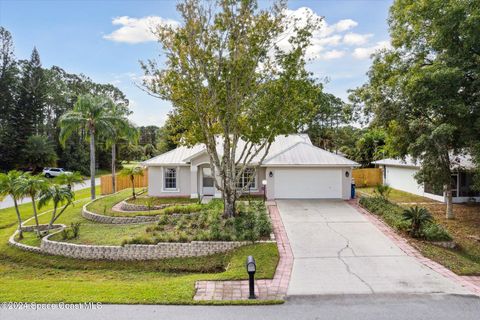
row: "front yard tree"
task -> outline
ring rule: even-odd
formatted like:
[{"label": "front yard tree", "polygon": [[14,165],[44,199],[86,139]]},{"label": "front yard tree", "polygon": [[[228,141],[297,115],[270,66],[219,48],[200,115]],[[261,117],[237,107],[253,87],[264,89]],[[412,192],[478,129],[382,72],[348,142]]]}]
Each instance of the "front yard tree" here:
[{"label": "front yard tree", "polygon": [[111,103],[109,98],[102,96],[83,95],[79,97],[72,110],[67,112],[61,116],[59,120],[60,129],[59,139],[64,146],[67,140],[73,133],[83,131],[87,133],[85,137],[89,139],[90,147],[90,170],[91,192],[91,199],[95,199],[95,136],[100,133],[107,135],[107,132],[113,132],[113,127],[120,121],[110,113],[108,106]]},{"label": "front yard tree", "polygon": [[77,171],[70,173],[63,173],[56,177],[55,180],[56,183],[61,185],[65,185],[67,186],[69,190],[73,190],[73,188],[74,184],[78,183],[79,184],[85,184],[84,181],[83,177],[81,173]]},{"label": "front yard tree", "polygon": [[54,146],[48,138],[44,136],[36,135],[28,137],[25,145],[23,149],[23,156],[25,164],[35,173],[39,167],[44,167],[48,166],[55,165],[57,159],[57,155],[55,151]]},{"label": "front yard tree", "polygon": [[29,173],[21,175],[18,190],[20,193],[30,197],[35,219],[36,229],[37,235],[40,236],[39,223],[38,217],[37,210],[36,200],[40,193],[44,191],[49,187],[49,183],[45,177],[41,175],[32,175]]},{"label": "front yard tree", "polygon": [[143,169],[140,167],[127,167],[123,169],[122,169],[120,173],[121,176],[124,176],[129,177],[131,183],[132,191],[132,198],[136,200],[135,185],[135,177],[138,176],[143,176],[144,174]]},{"label": "front yard tree", "polygon": [[116,193],[116,170],[117,146],[120,142],[129,143],[137,142],[139,133],[135,126],[128,121],[127,116],[131,113],[128,109],[126,105],[121,104],[117,104],[110,100],[108,107],[110,115],[117,120],[112,125],[112,130],[105,132],[106,146],[111,148],[111,165],[112,187],[113,192]]},{"label": "front yard tree", "polygon": [[[180,26],[161,25],[156,28],[156,36],[163,47],[166,58],[165,67],[158,65],[156,61],[141,63],[146,75],[144,84],[154,94],[161,98],[172,102],[174,116],[184,130],[181,142],[188,145],[204,143],[209,156],[212,173],[219,176],[219,181],[215,180],[215,187],[221,191],[224,201],[224,217],[235,216],[235,203],[240,192],[249,188],[251,182],[246,184],[243,190],[237,190],[238,180],[255,157],[262,163],[276,135],[296,132],[309,122],[316,109],[316,100],[321,92],[321,86],[317,85],[305,68],[305,55],[313,32],[318,26],[318,21],[309,16],[300,24],[287,17],[285,1],[277,1],[271,9],[259,10],[256,0],[229,0],[209,1],[185,0],[176,7],[183,21]],[[277,45],[285,38],[289,39],[287,46]],[[239,148],[239,140],[246,141],[244,147]]]},{"label": "front yard tree", "polygon": [[355,91],[355,97],[363,102],[368,111],[373,111],[375,115],[374,123],[387,129],[396,150],[402,156],[409,154],[420,161],[422,167],[416,177],[418,182],[428,184],[437,190],[444,190],[447,202],[446,215],[448,219],[454,218],[452,203],[451,172],[456,166],[454,156],[462,153],[478,141],[480,129],[480,97],[478,88],[480,84],[480,34],[477,29],[480,24],[480,8],[477,1],[452,1],[434,0],[428,1],[406,0],[396,0],[391,8],[389,21],[392,48],[376,54],[370,71],[368,83]]},{"label": "front yard tree", "polygon": [[22,227],[22,220],[19,209],[18,205],[18,201],[24,198],[25,194],[21,191],[20,186],[20,180],[22,176],[21,172],[15,170],[11,170],[6,174],[0,173],[0,201],[4,196],[9,196],[12,198],[14,205],[18,223],[18,229],[20,240],[23,236]]},{"label": "front yard tree", "polygon": [[[52,214],[48,227],[50,229],[52,228],[54,223],[64,212],[73,202],[74,198],[74,194],[68,186],[52,185],[50,187],[46,188],[40,192],[39,197],[38,207],[40,209],[46,206],[51,202],[53,203],[53,207]],[[63,206],[61,210],[57,213],[59,206]]]}]

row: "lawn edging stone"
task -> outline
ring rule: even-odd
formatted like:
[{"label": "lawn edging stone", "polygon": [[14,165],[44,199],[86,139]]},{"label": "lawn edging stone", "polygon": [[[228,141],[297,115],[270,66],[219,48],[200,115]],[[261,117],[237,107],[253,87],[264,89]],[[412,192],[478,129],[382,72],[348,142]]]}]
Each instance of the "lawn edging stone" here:
[{"label": "lawn edging stone", "polygon": [[92,202],[97,200],[93,200],[83,206],[82,211],[82,216],[86,219],[95,222],[105,224],[126,224],[147,223],[154,222],[158,221],[159,215],[147,216],[140,216],[124,217],[120,217],[108,216],[95,213],[88,210],[87,208]]}]

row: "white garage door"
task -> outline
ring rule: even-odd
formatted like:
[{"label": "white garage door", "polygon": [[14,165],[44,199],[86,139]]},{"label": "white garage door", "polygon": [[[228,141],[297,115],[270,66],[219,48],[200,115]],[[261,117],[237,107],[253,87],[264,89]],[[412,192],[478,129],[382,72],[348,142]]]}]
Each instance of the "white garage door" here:
[{"label": "white garage door", "polygon": [[278,199],[286,199],[290,198],[294,199],[303,198],[307,199],[316,198],[342,198],[342,170],[334,168],[299,168],[295,169],[276,169],[274,177],[274,197]]}]

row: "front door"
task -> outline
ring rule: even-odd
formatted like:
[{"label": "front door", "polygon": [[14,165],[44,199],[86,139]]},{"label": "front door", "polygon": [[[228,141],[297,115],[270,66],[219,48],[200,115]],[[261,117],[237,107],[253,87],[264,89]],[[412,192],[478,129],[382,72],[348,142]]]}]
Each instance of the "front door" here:
[{"label": "front door", "polygon": [[214,179],[211,173],[211,169],[209,167],[206,167],[202,168],[202,195],[209,195],[213,196],[215,194]]}]

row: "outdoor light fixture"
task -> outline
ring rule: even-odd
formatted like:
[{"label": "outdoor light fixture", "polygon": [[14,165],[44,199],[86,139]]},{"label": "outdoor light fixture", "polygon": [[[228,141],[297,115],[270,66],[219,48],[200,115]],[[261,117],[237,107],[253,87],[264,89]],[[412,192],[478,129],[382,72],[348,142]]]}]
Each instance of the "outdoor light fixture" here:
[{"label": "outdoor light fixture", "polygon": [[346,171],[345,173],[345,177],[347,177],[348,178],[350,174],[349,171]]},{"label": "outdoor light fixture", "polygon": [[269,177],[272,178],[273,177],[273,173],[271,170],[269,173]]},{"label": "outdoor light fixture", "polygon": [[256,271],[256,264],[255,260],[252,255],[247,257],[246,266],[247,272],[249,275],[249,299],[256,299],[255,293],[254,290],[254,275]]},{"label": "outdoor light fixture", "polygon": [[266,180],[262,180],[263,189],[264,193],[264,197],[263,197],[264,199],[264,203],[266,200],[266,192],[267,184],[267,180],[265,179]]}]

